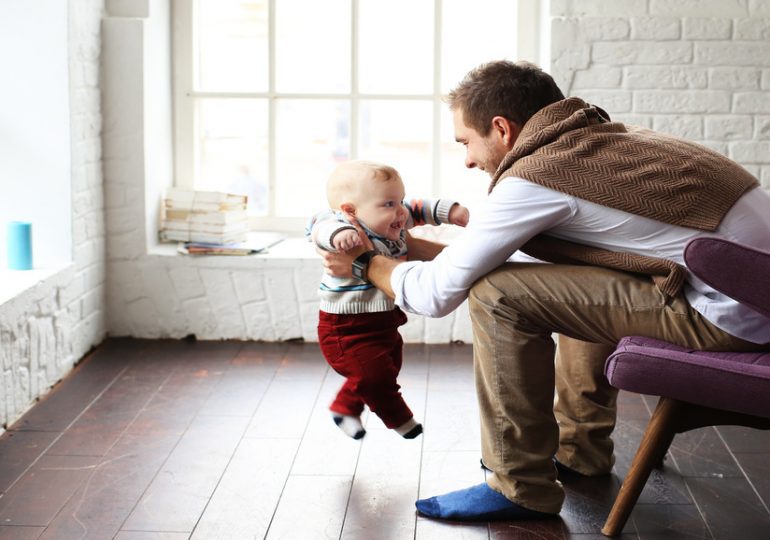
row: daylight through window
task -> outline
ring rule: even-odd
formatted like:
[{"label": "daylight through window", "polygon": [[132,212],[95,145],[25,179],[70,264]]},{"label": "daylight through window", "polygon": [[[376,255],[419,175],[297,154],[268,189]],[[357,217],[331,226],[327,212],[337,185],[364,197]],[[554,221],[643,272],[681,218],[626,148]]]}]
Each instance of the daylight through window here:
[{"label": "daylight through window", "polygon": [[[485,196],[486,176],[463,168],[463,148],[454,141],[451,116],[442,98],[470,68],[490,59],[519,59],[520,26],[536,33],[536,16],[522,21],[517,1],[501,0],[331,0],[174,0],[175,144],[176,185],[247,194],[254,227],[293,229],[300,228],[305,218],[326,206],[325,179],[339,161],[360,158],[386,162],[400,170],[410,196],[453,196],[470,205]],[[505,25],[492,25],[493,21],[506,21]]]}]

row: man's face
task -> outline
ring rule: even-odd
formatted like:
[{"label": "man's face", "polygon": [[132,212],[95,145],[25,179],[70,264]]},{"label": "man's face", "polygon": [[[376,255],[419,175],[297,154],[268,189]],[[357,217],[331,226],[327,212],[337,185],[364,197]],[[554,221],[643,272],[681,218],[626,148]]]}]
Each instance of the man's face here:
[{"label": "man's face", "polygon": [[509,146],[498,131],[493,128],[487,136],[482,136],[474,129],[465,124],[462,110],[458,108],[453,111],[453,116],[455,135],[455,140],[465,146],[466,151],[465,166],[469,168],[477,168],[493,176],[504,157],[512,146],[512,142]]}]

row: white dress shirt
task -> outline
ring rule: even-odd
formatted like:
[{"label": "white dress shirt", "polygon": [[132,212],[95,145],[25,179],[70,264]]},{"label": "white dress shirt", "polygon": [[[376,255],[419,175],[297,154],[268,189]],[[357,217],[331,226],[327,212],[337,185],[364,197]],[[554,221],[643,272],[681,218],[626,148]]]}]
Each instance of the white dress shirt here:
[{"label": "white dress shirt", "polygon": [[[770,252],[770,195],[761,188],[752,189],[741,197],[725,216],[715,233],[671,225],[599,205],[549,189],[520,178],[510,177],[501,181],[473,215],[467,227],[431,262],[410,261],[398,265],[392,273],[391,284],[396,296],[396,304],[407,311],[434,317],[444,316],[458,307],[465,299],[472,284],[479,278],[513,257],[521,246],[537,234],[542,233],[583,244],[613,251],[622,251],[671,260],[684,265],[683,250],[688,240],[701,236],[718,236]],[[683,291],[690,305],[716,326],[733,335],[754,343],[770,343],[770,319],[712,289],[688,272]]]}]

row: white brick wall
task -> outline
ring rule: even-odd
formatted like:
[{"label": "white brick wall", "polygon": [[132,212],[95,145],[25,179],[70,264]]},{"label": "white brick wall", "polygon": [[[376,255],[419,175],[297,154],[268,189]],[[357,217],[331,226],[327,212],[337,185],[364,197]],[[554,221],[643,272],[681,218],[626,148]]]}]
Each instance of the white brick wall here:
[{"label": "white brick wall", "polygon": [[766,189],[770,189],[770,121],[770,0],[650,0],[646,1],[552,0],[552,73],[566,95],[579,96],[606,109],[613,118],[695,140],[729,156],[758,177]]},{"label": "white brick wall", "polygon": [[72,162],[71,189],[72,193],[73,265],[0,306],[0,364],[2,381],[0,385],[0,426],[10,425],[59,380],[94,346],[101,342],[106,334],[105,299],[105,243],[101,155],[101,116],[99,90],[100,24],[105,0],[69,0],[69,55]]}]

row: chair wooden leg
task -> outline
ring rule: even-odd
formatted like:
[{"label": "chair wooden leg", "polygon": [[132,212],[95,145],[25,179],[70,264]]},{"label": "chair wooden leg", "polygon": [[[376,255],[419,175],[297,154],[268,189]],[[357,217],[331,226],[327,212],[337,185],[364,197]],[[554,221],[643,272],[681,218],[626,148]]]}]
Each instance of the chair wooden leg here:
[{"label": "chair wooden leg", "polygon": [[660,463],[671,443],[676,432],[676,414],[680,404],[675,400],[668,398],[660,398],[636,453],[629,470],[602,530],[603,534],[607,536],[616,536],[622,531],[631,512],[636,503],[653,468]]}]

